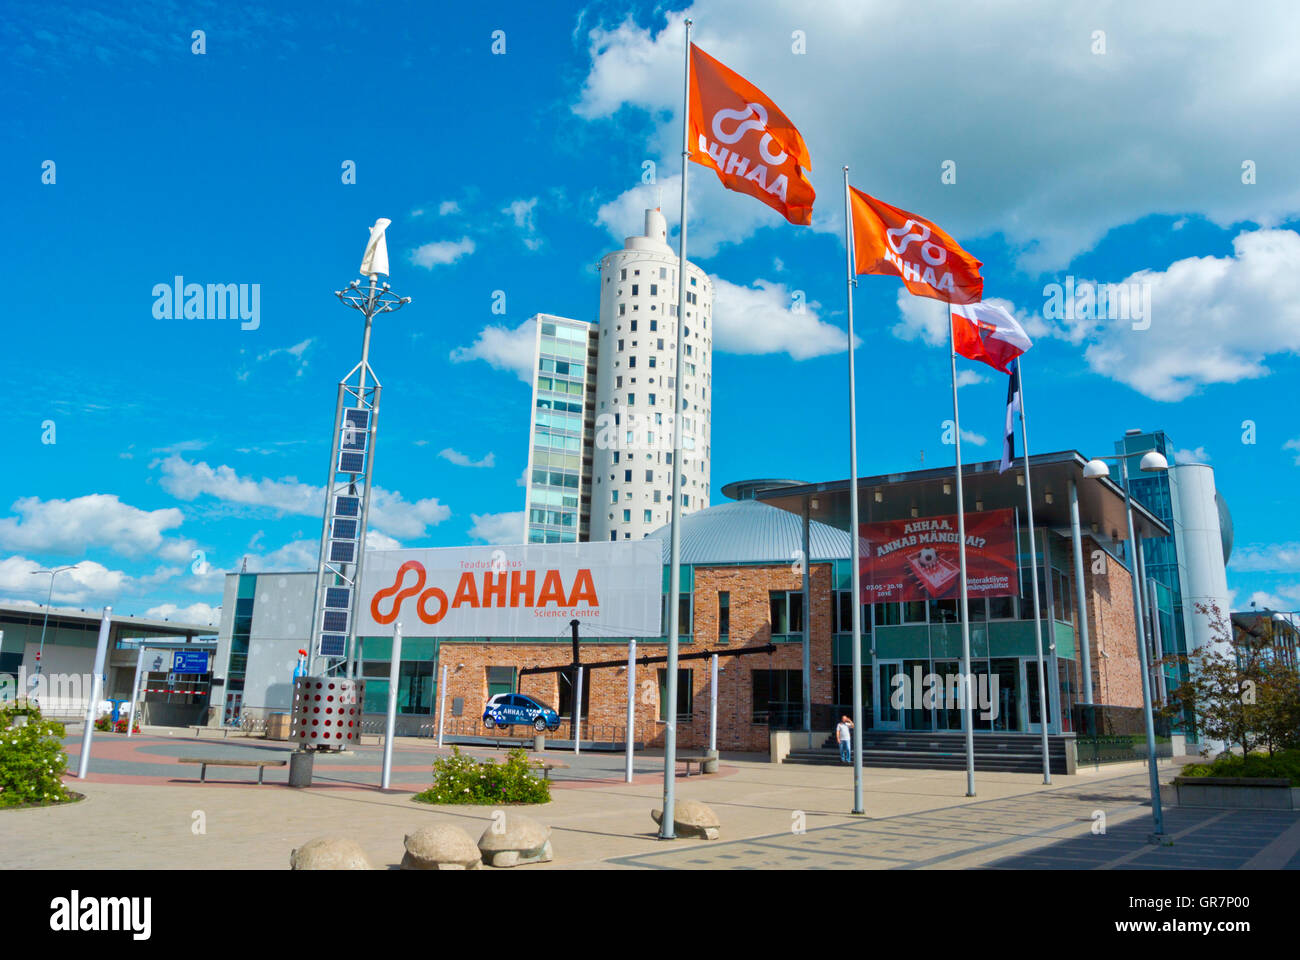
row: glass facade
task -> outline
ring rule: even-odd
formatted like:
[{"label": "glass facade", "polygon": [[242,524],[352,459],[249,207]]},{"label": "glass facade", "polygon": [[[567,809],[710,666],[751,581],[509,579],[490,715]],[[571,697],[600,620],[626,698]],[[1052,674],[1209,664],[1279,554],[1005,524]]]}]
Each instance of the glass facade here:
[{"label": "glass facade", "polygon": [[[974,683],[973,721],[976,732],[1038,732],[1040,701],[1033,610],[1032,569],[1037,566],[1045,676],[1049,692],[1048,711],[1049,733],[1069,732],[1071,707],[1077,700],[1078,665],[1075,661],[1073,576],[1069,542],[1040,528],[1033,544],[1026,530],[1019,531],[1020,596],[969,600],[971,667]],[[863,726],[879,729],[961,731],[962,711],[956,706],[955,685],[961,666],[960,605],[950,598],[923,601],[865,604],[861,610]],[[852,714],[852,603],[850,562],[837,560],[832,574],[836,595],[831,607],[834,636],[832,690],[834,715]]]},{"label": "glass facade", "polygon": [[595,381],[596,340],[594,327],[585,322],[538,314],[530,452],[527,481],[526,541],[533,543],[575,542],[588,539],[590,508],[591,447],[594,418],[592,391]]}]

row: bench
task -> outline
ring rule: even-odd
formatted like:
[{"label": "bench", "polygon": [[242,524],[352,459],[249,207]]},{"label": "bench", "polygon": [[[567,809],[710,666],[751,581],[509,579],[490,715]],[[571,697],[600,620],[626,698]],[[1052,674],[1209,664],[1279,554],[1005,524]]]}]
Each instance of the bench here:
[{"label": "bench", "polygon": [[686,768],[686,777],[690,776],[691,765],[695,764],[698,768],[700,774],[703,775],[703,765],[710,758],[703,756],[677,756],[677,762],[685,764]]},{"label": "bench", "polygon": [[222,726],[220,727],[212,727],[205,725],[190,725],[189,728],[193,731],[195,739],[201,739],[203,730],[220,730],[223,734],[223,739],[228,738],[230,732],[234,732],[239,733],[243,732],[242,728]]},{"label": "bench", "polygon": [[543,770],[544,778],[548,780],[551,770],[556,769],[567,769],[569,765],[562,762],[561,761],[535,761],[535,765],[538,769]]},{"label": "bench", "polygon": [[180,758],[177,762],[185,764],[201,764],[200,781],[206,783],[206,771],[209,766],[244,767],[258,767],[258,785],[263,784],[264,769],[268,766],[281,767],[288,765],[286,760],[253,760],[189,758]]}]

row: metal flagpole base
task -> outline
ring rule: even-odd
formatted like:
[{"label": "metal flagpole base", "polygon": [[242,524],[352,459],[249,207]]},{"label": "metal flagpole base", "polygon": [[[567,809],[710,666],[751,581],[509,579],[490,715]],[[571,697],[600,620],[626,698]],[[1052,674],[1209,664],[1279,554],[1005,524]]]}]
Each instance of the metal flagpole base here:
[{"label": "metal flagpole base", "polygon": [[1164,834],[1160,834],[1152,833],[1147,836],[1147,842],[1152,845],[1159,846],[1173,846],[1173,839]]}]

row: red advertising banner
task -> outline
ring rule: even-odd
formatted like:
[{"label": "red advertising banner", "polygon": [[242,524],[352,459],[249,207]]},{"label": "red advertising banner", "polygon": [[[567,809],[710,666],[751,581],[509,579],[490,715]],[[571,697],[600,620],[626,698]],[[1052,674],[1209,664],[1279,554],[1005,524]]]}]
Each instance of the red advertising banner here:
[{"label": "red advertising banner", "polygon": [[[960,581],[957,515],[953,515],[860,524],[861,578],[863,603],[908,601],[960,597]],[[1019,593],[1013,509],[1005,509],[965,514],[968,595],[973,598],[1011,596]]]}]

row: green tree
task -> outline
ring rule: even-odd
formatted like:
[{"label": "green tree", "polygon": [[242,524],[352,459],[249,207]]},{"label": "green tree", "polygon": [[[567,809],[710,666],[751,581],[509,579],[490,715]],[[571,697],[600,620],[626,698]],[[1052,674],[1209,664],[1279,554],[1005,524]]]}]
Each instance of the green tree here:
[{"label": "green tree", "polygon": [[62,781],[67,759],[62,743],[65,732],[64,724],[43,718],[37,706],[0,705],[0,808],[31,804],[67,801],[70,797]]}]

